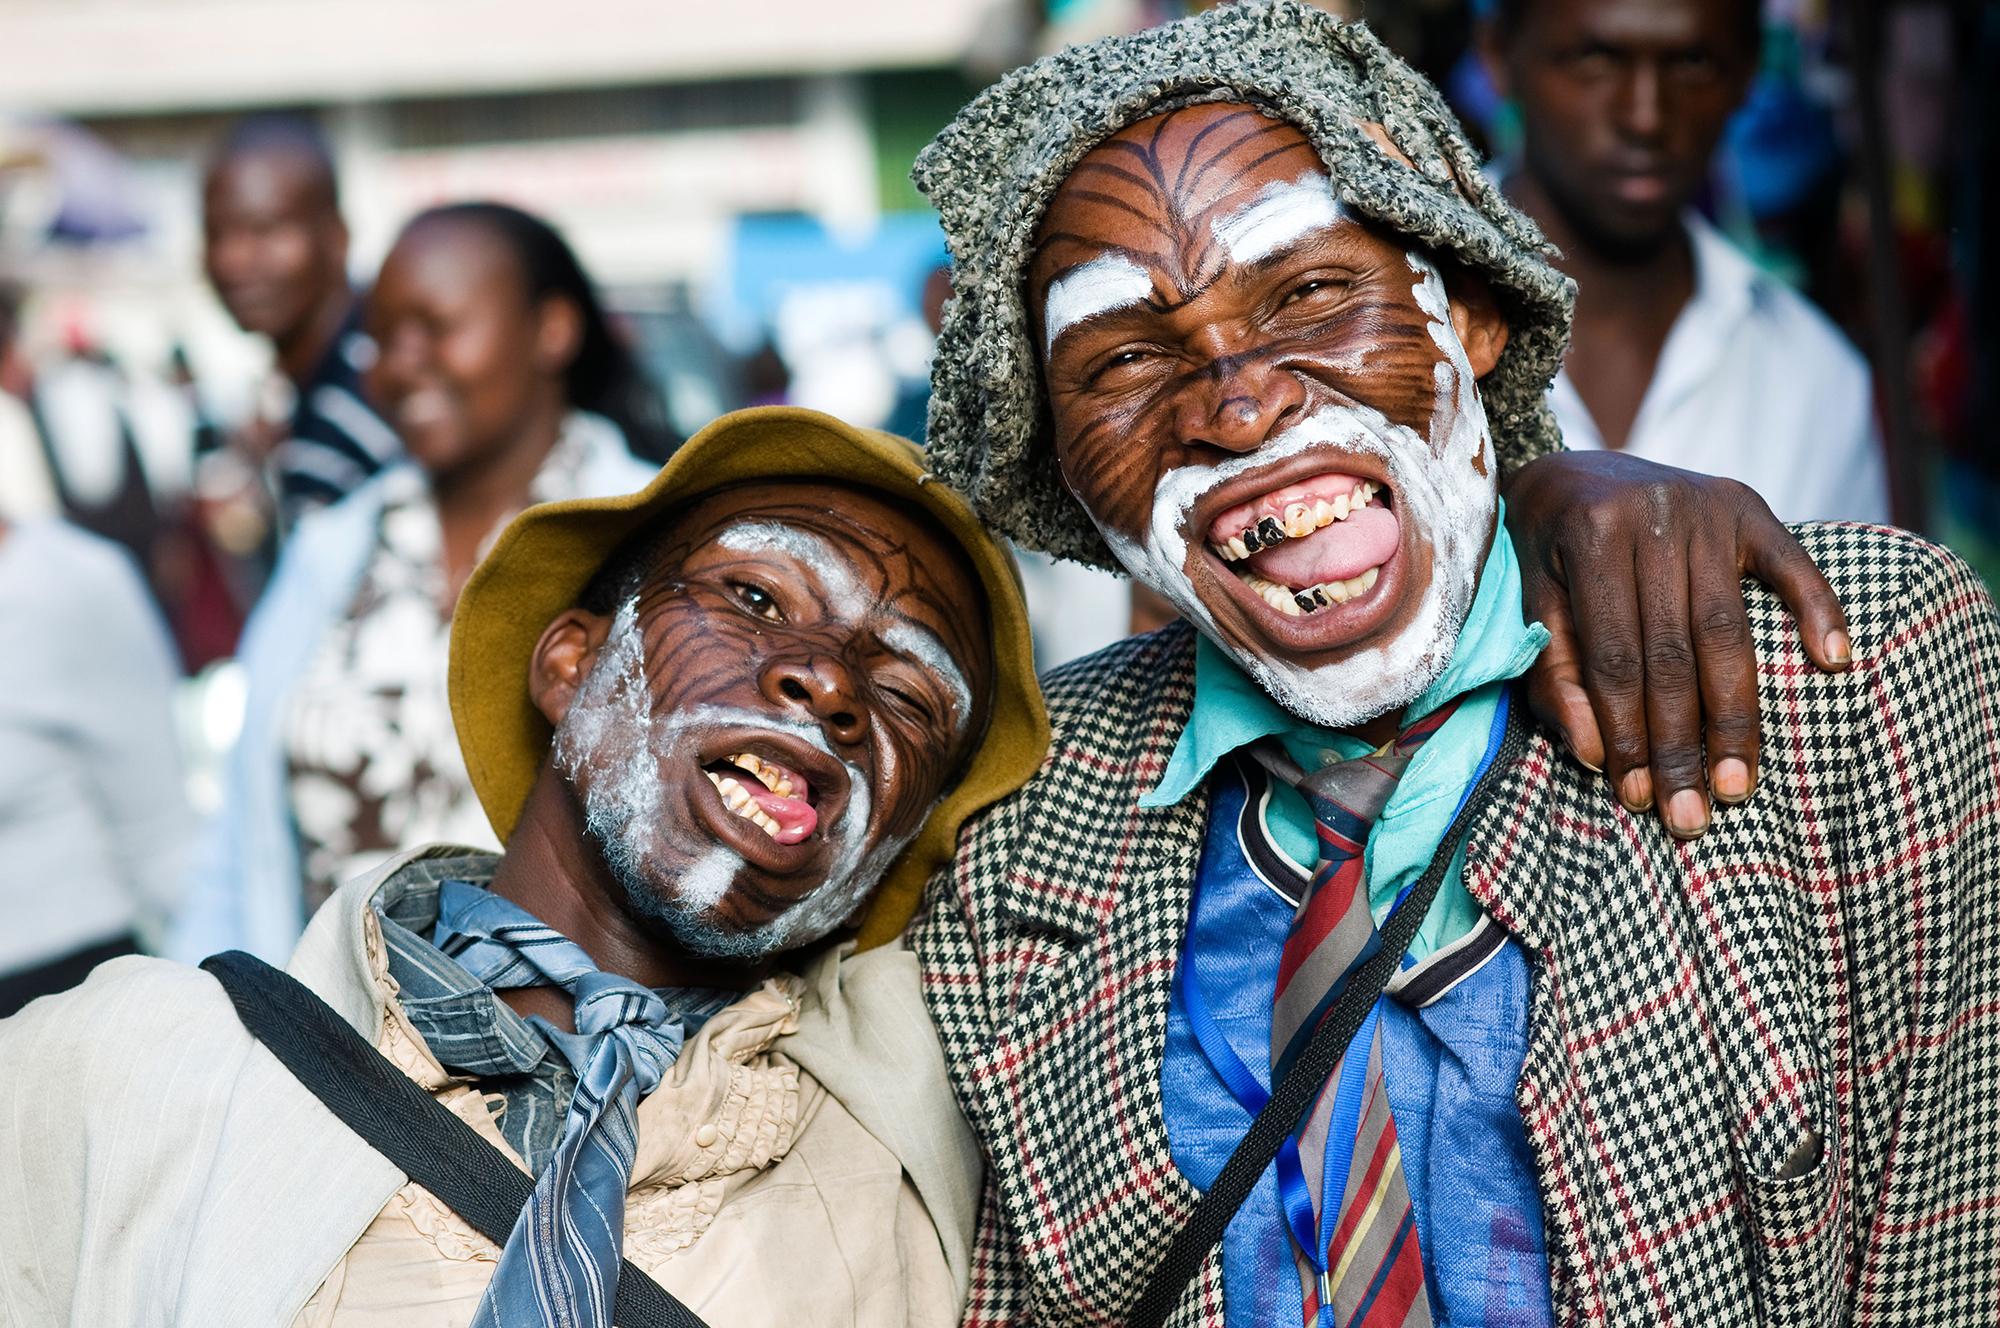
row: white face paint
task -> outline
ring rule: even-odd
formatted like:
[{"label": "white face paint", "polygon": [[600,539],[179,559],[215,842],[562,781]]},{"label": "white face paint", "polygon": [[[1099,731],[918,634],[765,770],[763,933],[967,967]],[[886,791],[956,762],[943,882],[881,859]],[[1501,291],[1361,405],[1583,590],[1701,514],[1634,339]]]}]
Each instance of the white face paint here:
[{"label": "white face paint", "polygon": [[[1364,406],[1333,406],[1317,412],[1256,450],[1213,467],[1172,469],[1158,480],[1150,524],[1141,543],[1099,524],[1100,533],[1130,574],[1165,597],[1287,710],[1325,728],[1346,728],[1399,709],[1414,700],[1443,672],[1471,604],[1497,501],[1497,473],[1476,380],[1453,326],[1441,276],[1424,258],[1412,252],[1407,259],[1417,278],[1414,294],[1443,357],[1434,370],[1437,389],[1428,439]],[[1412,523],[1433,545],[1433,574],[1411,621],[1396,638],[1315,668],[1247,650],[1223,634],[1186,575],[1187,541],[1182,531],[1188,513],[1202,496],[1231,479],[1325,446],[1384,460],[1399,520]]]},{"label": "white face paint", "polygon": [[1210,232],[1237,266],[1257,261],[1296,243],[1311,233],[1332,227],[1343,215],[1330,178],[1323,172],[1310,172],[1291,182],[1277,182],[1266,187],[1249,203],[1213,223]]},{"label": "white face paint", "polygon": [[953,737],[963,734],[972,714],[972,696],[965,676],[941,641],[931,632],[913,623],[895,621],[880,633],[882,641],[892,649],[919,662],[939,677],[952,692],[954,704]]},{"label": "white face paint", "polygon": [[873,595],[853,576],[847,559],[820,535],[778,522],[744,521],[725,528],[714,538],[719,545],[737,552],[779,551],[810,567],[820,581],[827,603],[843,616],[856,620],[866,616],[873,604]]},{"label": "white face paint", "polygon": [[1069,327],[1088,319],[1146,300],[1152,293],[1152,280],[1145,271],[1131,260],[1115,255],[1104,255],[1074,268],[1050,284],[1044,297],[1045,354],[1051,350],[1058,337]]},{"label": "white face paint", "polygon": [[823,829],[834,857],[821,884],[777,917],[748,931],[726,928],[714,913],[747,865],[739,852],[715,842],[684,866],[696,847],[665,842],[663,769],[692,754],[699,732],[723,726],[758,727],[797,738],[838,759],[817,725],[785,723],[763,713],[724,706],[702,706],[654,723],[635,599],[619,608],[595,663],[556,729],[553,753],[557,767],[576,789],[582,769],[591,775],[583,797],[586,829],[601,851],[631,910],[661,925],[690,950],[719,957],[752,958],[792,949],[823,938],[855,913],[914,834],[866,846],[873,798],[863,771],[843,760],[850,782],[849,799],[836,824]]}]

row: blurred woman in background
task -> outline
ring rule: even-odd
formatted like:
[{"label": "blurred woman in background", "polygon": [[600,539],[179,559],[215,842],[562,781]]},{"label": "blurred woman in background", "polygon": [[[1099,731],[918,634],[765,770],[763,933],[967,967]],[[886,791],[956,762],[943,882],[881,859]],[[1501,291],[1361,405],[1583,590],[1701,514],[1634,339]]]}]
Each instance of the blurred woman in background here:
[{"label": "blurred woman in background", "polygon": [[391,250],[365,305],[364,325],[376,348],[365,389],[407,448],[408,460],[299,524],[245,633],[246,709],[220,815],[210,828],[170,950],[190,962],[221,949],[242,948],[282,963],[311,913],[340,882],[408,846],[434,841],[497,846],[469,784],[455,738],[445,690],[449,622],[460,590],[486,548],[513,515],[533,503],[625,492],[642,486],[666,451],[662,411],[568,246],[550,226],[510,206],[476,202],[439,207],[411,220]]},{"label": "blurred woman in background", "polygon": [[172,718],[173,686],[179,677],[166,630],[130,555],[115,544],[55,519],[38,518],[11,524],[0,518],[0,796],[0,983],[0,1018],[34,998],[72,986],[104,959],[159,945],[163,925],[184,881],[189,826]]}]

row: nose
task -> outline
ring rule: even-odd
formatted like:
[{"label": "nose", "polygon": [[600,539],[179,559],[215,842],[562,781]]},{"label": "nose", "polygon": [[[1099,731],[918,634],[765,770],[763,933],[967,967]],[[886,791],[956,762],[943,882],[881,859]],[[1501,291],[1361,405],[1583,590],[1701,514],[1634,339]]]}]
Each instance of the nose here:
[{"label": "nose", "polygon": [[850,745],[861,742],[871,727],[867,707],[861,699],[854,672],[839,658],[824,652],[773,659],[762,668],[759,690],[772,703],[804,714],[820,724],[838,744]]},{"label": "nose", "polygon": [[371,378],[386,387],[406,383],[419,376],[425,366],[429,352],[429,337],[415,319],[402,319],[375,338],[375,359]]},{"label": "nose", "polygon": [[1650,60],[1634,61],[1622,84],[1617,101],[1617,119],[1620,127],[1629,138],[1646,141],[1655,139],[1663,132],[1666,122],[1666,110],[1664,106],[1665,84],[1659,64]]},{"label": "nose", "polygon": [[1184,398],[1181,435],[1189,445],[1204,444],[1233,453],[1251,452],[1294,421],[1304,408],[1305,388],[1296,375],[1273,363],[1268,356],[1254,353],[1216,358]]}]

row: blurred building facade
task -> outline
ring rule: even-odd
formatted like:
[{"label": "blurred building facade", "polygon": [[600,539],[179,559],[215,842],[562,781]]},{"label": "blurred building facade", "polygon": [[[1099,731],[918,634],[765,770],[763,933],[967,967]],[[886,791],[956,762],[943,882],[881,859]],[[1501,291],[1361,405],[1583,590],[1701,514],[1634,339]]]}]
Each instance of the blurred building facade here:
[{"label": "blurred building facade", "polygon": [[90,131],[122,156],[132,211],[147,219],[145,234],[88,253],[15,250],[13,267],[30,267],[37,297],[31,338],[94,341],[135,366],[161,364],[175,342],[186,346],[204,382],[246,381],[246,350],[203,290],[199,273],[199,186],[204,159],[230,118],[257,110],[302,113],[325,129],[339,162],[356,277],[365,282],[407,216],[438,201],[494,197],[542,213],[562,228],[667,374],[678,422],[687,427],[736,402],[682,314],[727,330],[737,323],[734,241],[743,218],[805,218],[837,241],[866,242],[884,215],[922,206],[905,178],[911,156],[985,78],[1027,52],[1030,11],[1009,0],[877,0],[853,7],[789,0],[740,7],[583,0],[561,5],[494,0],[3,0],[0,32],[10,72],[0,91],[0,115],[60,117]]}]

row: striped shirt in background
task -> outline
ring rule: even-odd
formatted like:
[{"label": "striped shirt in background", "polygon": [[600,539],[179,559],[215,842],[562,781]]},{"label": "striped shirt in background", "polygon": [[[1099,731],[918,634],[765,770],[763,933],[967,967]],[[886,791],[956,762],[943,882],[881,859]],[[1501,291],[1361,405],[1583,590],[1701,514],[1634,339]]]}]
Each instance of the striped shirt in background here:
[{"label": "striped shirt in background", "polygon": [[339,500],[403,453],[401,440],[367,401],[361,381],[374,356],[374,345],[360,328],[358,301],[325,355],[306,380],[295,384],[296,396],[285,439],[274,449],[273,464],[282,520],[288,530],[303,513]]}]

